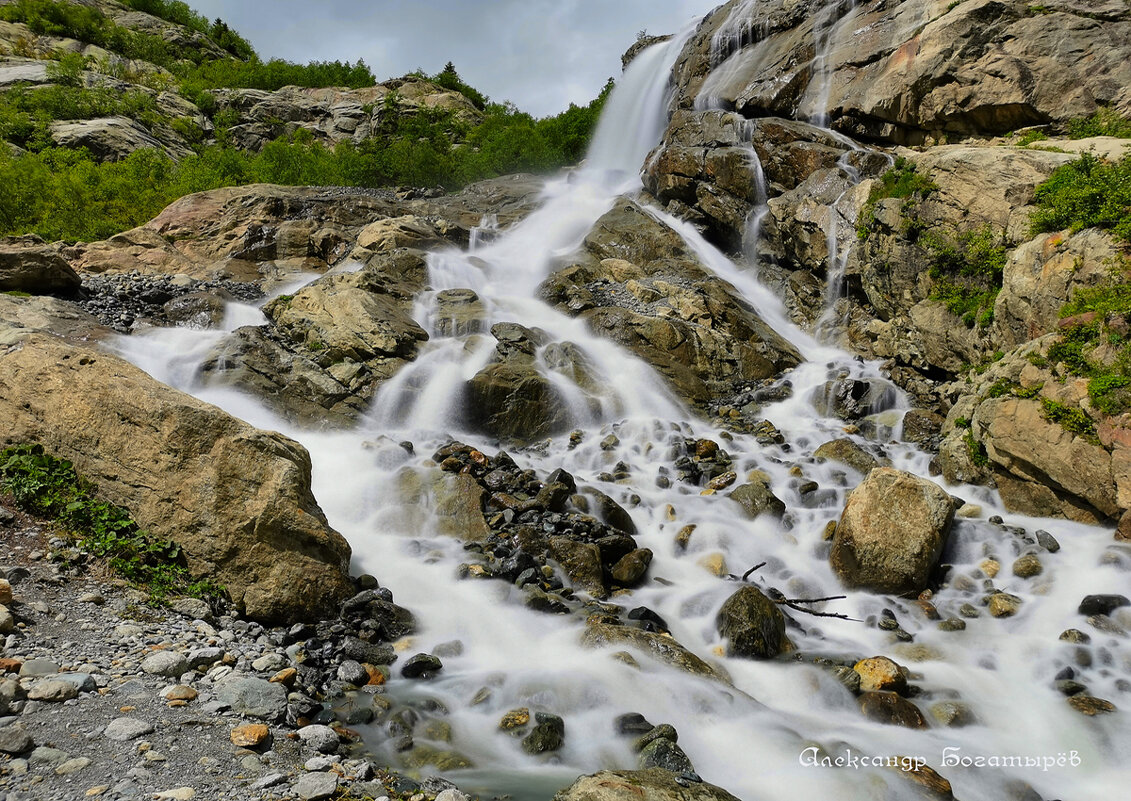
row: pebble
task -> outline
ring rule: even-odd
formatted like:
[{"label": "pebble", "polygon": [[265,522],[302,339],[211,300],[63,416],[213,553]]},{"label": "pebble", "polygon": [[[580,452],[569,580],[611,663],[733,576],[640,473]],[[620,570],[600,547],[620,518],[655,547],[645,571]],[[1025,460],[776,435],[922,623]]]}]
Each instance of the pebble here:
[{"label": "pebble", "polygon": [[70,775],[78,772],[90,765],[92,760],[86,757],[77,757],[66,760],[55,768],[56,775]]},{"label": "pebble", "polygon": [[1084,616],[1105,615],[1110,615],[1115,609],[1126,606],[1131,605],[1131,600],[1122,595],[1109,594],[1085,595],[1078,607],[1078,612]]},{"label": "pebble", "polygon": [[153,798],[165,801],[188,801],[196,796],[196,792],[194,788],[186,786],[176,788],[154,794]]},{"label": "pebble", "polygon": [[412,679],[423,678],[430,678],[444,668],[441,661],[438,657],[430,654],[418,653],[409,659],[401,669],[402,676]]},{"label": "pebble", "polygon": [[298,730],[298,736],[307,746],[323,753],[334,753],[340,744],[340,739],[337,733],[327,725],[309,725]]},{"label": "pebble", "polygon": [[1009,617],[1015,615],[1020,608],[1022,601],[1019,597],[1006,593],[999,592],[990,597],[988,606],[990,614],[996,618]]},{"label": "pebble", "polygon": [[268,726],[261,724],[250,724],[237,727],[230,732],[230,740],[232,744],[241,747],[257,747],[264,743],[268,738],[270,734]]},{"label": "pebble", "polygon": [[104,734],[109,739],[121,742],[129,741],[153,732],[155,728],[151,723],[135,718],[124,717],[113,720],[106,728]]},{"label": "pebble", "polygon": [[1060,545],[1056,538],[1047,531],[1038,529],[1035,534],[1038,544],[1047,551],[1054,554],[1060,550]]},{"label": "pebble", "polygon": [[189,663],[185,656],[171,651],[158,651],[145,658],[140,665],[142,671],[149,674],[175,678],[189,670]]},{"label": "pebble", "polygon": [[1026,554],[1015,560],[1011,568],[1014,575],[1020,578],[1030,578],[1040,575],[1043,571],[1043,566],[1039,558],[1036,554]]},{"label": "pebble", "polygon": [[272,773],[258,780],[251,785],[251,790],[261,790],[277,786],[285,782],[287,777],[282,773]]},{"label": "pebble", "polygon": [[24,753],[31,750],[34,745],[33,739],[27,731],[22,723],[16,722],[0,728],[0,752],[15,755]]},{"label": "pebble", "polygon": [[321,772],[313,772],[302,775],[294,784],[293,791],[302,801],[318,801],[329,798],[337,791],[338,783],[337,774]]}]

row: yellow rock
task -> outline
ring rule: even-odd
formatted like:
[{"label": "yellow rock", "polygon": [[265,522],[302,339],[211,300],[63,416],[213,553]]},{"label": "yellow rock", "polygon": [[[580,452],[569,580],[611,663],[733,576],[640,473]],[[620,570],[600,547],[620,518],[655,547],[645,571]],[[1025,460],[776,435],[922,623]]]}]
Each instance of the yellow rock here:
[{"label": "yellow rock", "polygon": [[249,724],[233,729],[230,734],[230,739],[233,745],[240,747],[255,747],[264,743],[269,736],[269,729],[267,725],[261,724]]},{"label": "yellow rock", "polygon": [[1000,570],[1001,566],[999,562],[994,559],[984,559],[979,565],[979,569],[989,578],[994,578]]},{"label": "yellow rock", "polygon": [[860,690],[864,692],[875,691],[888,691],[899,692],[907,689],[907,670],[887,657],[877,656],[861,660],[854,665],[854,670],[861,676]]},{"label": "yellow rock", "polygon": [[728,573],[728,567],[724,555],[715,551],[714,553],[707,554],[700,558],[697,563],[709,572],[716,576],[721,577]]},{"label": "yellow rock", "polygon": [[504,731],[513,732],[528,725],[530,721],[530,713],[529,709],[524,707],[511,710],[505,714],[500,721],[499,728]]}]

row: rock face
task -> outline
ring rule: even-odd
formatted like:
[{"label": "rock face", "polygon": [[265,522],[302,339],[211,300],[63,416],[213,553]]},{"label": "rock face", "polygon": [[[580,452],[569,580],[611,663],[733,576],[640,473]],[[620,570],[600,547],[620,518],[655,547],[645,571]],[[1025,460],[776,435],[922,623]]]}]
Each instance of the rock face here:
[{"label": "rock face", "polygon": [[81,279],[60,252],[60,245],[49,245],[33,236],[0,239],[0,292],[22,292],[30,294],[71,294],[81,286]]},{"label": "rock face", "polygon": [[7,425],[0,436],[5,443],[38,442],[54,455],[73,461],[79,473],[92,481],[104,498],[126,508],[143,527],[182,546],[191,572],[224,585],[238,606],[250,617],[266,621],[289,621],[331,614],[352,589],[346,571],[351,550],[343,538],[329,527],[310,490],[310,460],[304,448],[280,435],[257,430],[217,409],[163,385],[123,360],[40,334],[24,334],[0,356],[0,407]]},{"label": "rock face", "polygon": [[702,782],[678,782],[678,775],[667,770],[654,768],[637,771],[603,771],[593,775],[581,777],[573,784],[555,795],[553,801],[738,801],[735,797],[721,788]]},{"label": "rock face", "polygon": [[567,313],[584,318],[592,330],[624,346],[656,368],[682,397],[696,404],[731,393],[740,383],[770,377],[801,362],[798,352],[760,319],[756,311],[739,299],[731,287],[708,272],[674,231],[657,221],[633,201],[622,200],[596,223],[578,253],[566,261],[568,265],[545,281],[540,290],[544,299]]},{"label": "rock face", "polygon": [[[1131,10],[1116,0],[1094,3],[1061,0],[1043,5],[1038,13],[1025,0],[977,0],[947,5],[928,0],[827,3],[816,0],[774,0],[752,4],[733,0],[711,13],[685,48],[676,68],[679,106],[689,108],[696,100],[735,110],[746,117],[828,118],[835,129],[859,138],[913,144],[949,135],[1001,133],[1029,125],[1087,117],[1103,105],[1128,114],[1131,108]],[[742,31],[758,31],[758,36],[741,36]]]},{"label": "rock face", "polygon": [[[1042,361],[1057,335],[1047,335],[1011,351],[971,384],[953,406],[943,429],[944,439],[940,449],[940,466],[946,479],[993,481],[1008,508],[1026,513],[1096,523],[1122,519],[1131,506],[1131,436],[1125,416],[1109,419],[1090,406],[1086,379],[1060,373],[1058,367]],[[1045,405],[1075,416],[1075,431],[1051,418]]]},{"label": "rock face", "polygon": [[849,496],[834,536],[830,560],[834,570],[846,585],[881,593],[901,594],[916,593],[924,589],[946,543],[955,509],[951,497],[934,483],[892,468],[882,467],[870,472],[868,476]]},{"label": "rock face", "polygon": [[99,161],[119,161],[136,150],[147,149],[163,150],[172,157],[181,158],[192,152],[186,147],[168,149],[139,122],[125,117],[111,117],[94,119],[52,123],[51,134],[57,146],[74,149],[85,148]]}]

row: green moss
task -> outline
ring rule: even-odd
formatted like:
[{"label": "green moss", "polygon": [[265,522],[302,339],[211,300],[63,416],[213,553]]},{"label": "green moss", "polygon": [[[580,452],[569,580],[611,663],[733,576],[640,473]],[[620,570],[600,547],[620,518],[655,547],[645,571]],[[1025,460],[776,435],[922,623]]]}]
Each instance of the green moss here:
[{"label": "green moss", "polygon": [[1014,144],[1019,147],[1026,147],[1038,141],[1048,140],[1048,136],[1042,129],[1031,129],[1018,138]]},{"label": "green moss", "polygon": [[1074,406],[1070,406],[1048,398],[1042,398],[1043,417],[1050,422],[1058,423],[1066,430],[1074,434],[1094,443],[1098,442],[1096,435],[1096,427],[1094,421],[1082,410]]},{"label": "green moss", "polygon": [[989,460],[987,452],[983,444],[975,439],[972,430],[968,428],[963,435],[963,441],[965,442],[971,462],[976,466],[982,468],[988,466]]},{"label": "green moss", "polygon": [[70,462],[58,459],[46,453],[41,445],[20,445],[0,451],[0,487],[10,494],[18,507],[28,512],[51,520],[93,554],[106,559],[115,572],[148,591],[154,600],[161,601],[170,595],[223,596],[224,589],[208,581],[194,581],[188,571],[180,547],[171,541],[156,538],[140,528],[125,509],[98,499],[92,484],[79,476]]}]

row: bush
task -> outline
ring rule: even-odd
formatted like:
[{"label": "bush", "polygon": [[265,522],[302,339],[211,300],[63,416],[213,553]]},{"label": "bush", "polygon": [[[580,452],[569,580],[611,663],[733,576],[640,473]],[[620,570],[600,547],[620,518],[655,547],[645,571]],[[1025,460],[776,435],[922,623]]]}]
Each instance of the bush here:
[{"label": "bush", "polygon": [[92,484],[78,476],[71,462],[58,459],[46,453],[41,445],[21,445],[0,451],[0,487],[11,494],[17,506],[27,512],[49,519],[93,554],[107,559],[111,568],[122,576],[147,590],[155,600],[161,600],[170,594],[221,597],[224,589],[207,581],[192,581],[179,546],[172,542],[154,537],[140,528],[125,509],[98,499]]},{"label": "bush", "polygon": [[1083,119],[1069,121],[1067,126],[1069,139],[1080,139],[1098,136],[1109,136],[1123,138],[1131,138],[1131,120],[1124,119],[1111,109],[1101,108],[1093,116]]},{"label": "bush", "polygon": [[1037,211],[1032,215],[1031,226],[1034,234],[1067,229],[1074,231],[1095,227],[1109,230],[1118,238],[1131,243],[1131,156],[1127,156],[1115,163],[1106,162],[1090,154],[1084,154],[1081,158],[1057,169],[1036,191]]},{"label": "bush", "polygon": [[954,241],[933,232],[925,233],[919,240],[931,256],[932,262],[929,274],[934,281],[930,297],[945,303],[949,311],[962,319],[968,327],[989,325],[992,321],[994,303],[1001,288],[1007,249],[990,226],[985,226],[959,235]]},{"label": "bush", "polygon": [[897,157],[893,167],[886,171],[872,187],[869,197],[861,211],[857,227],[857,234],[860,239],[866,239],[875,220],[875,206],[879,201],[890,198],[905,199],[902,209],[905,214],[911,212],[915,203],[936,191],[938,187],[930,178],[919,173],[914,163],[902,157]]}]

